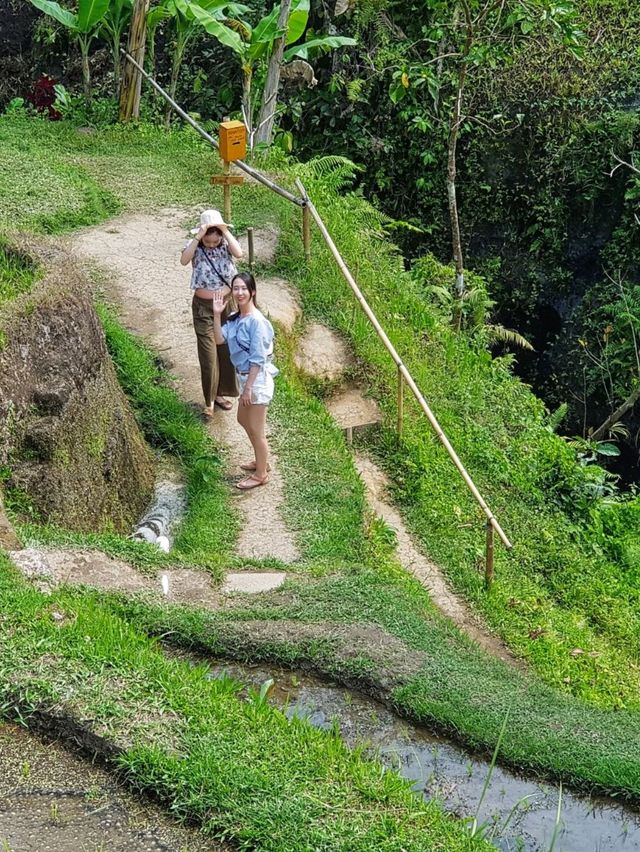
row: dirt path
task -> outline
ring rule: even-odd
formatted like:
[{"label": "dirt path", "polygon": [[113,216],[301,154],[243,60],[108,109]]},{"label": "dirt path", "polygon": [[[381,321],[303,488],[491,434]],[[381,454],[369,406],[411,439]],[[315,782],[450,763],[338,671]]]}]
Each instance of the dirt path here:
[{"label": "dirt path", "polygon": [[[108,272],[107,294],[119,307],[123,323],[162,355],[175,379],[176,390],[184,400],[199,408],[202,402],[195,338],[191,321],[190,267],[181,267],[178,256],[187,239],[183,222],[197,219],[197,213],[178,209],[164,209],[152,215],[130,214],[70,237],[70,248],[86,261],[97,265]],[[298,551],[291,533],[284,524],[280,512],[283,496],[277,456],[271,457],[272,475],[268,486],[237,495],[237,503],[244,518],[236,555],[249,559],[274,558],[286,563],[298,560]],[[235,411],[225,413],[217,410],[208,426],[213,436],[226,448],[228,472],[236,481],[242,477],[238,465],[251,454],[245,433],[236,422]],[[258,231],[254,240],[257,260],[262,260],[261,252],[263,243],[265,256],[273,250],[273,231],[268,231],[263,242]],[[266,310],[272,308],[275,316],[281,308],[277,302],[280,288],[273,286],[262,300]]]},{"label": "dirt path", "polygon": [[[524,668],[524,663],[513,655],[503,642],[475,618],[465,603],[450,587],[440,568],[421,553],[410,535],[398,510],[392,506],[387,497],[389,483],[384,473],[371,460],[360,454],[355,454],[354,462],[363,481],[368,502],[373,511],[395,530],[397,538],[397,559],[409,573],[413,574],[428,591],[435,605],[464,632],[491,654],[520,668]],[[298,365],[308,373],[319,378],[338,378],[350,362],[350,355],[343,342],[331,330],[315,322],[303,338],[297,358]],[[359,388],[349,384],[341,386],[327,402],[327,408],[338,424],[349,433],[360,425],[368,425],[381,421],[381,415],[374,401],[365,397]]]}]

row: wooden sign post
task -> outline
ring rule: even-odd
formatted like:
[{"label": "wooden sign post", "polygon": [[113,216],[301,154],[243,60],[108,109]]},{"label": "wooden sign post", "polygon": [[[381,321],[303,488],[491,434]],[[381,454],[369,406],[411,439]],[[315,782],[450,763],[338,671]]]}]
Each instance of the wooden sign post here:
[{"label": "wooden sign post", "polygon": [[211,179],[211,184],[221,184],[223,188],[224,208],[224,218],[226,222],[231,222],[231,186],[242,184],[244,179],[242,175],[230,175],[230,162],[244,159],[246,152],[246,127],[241,121],[223,121],[219,126],[219,152],[223,162],[223,175],[214,175]]}]

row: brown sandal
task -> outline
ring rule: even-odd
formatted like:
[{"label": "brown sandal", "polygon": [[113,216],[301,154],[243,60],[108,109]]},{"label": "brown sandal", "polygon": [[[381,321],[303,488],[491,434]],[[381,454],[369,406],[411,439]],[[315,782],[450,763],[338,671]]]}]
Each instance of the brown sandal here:
[{"label": "brown sandal", "polygon": [[221,400],[215,399],[213,403],[214,408],[216,406],[225,411],[230,411],[233,407],[233,403],[228,400],[222,397]]},{"label": "brown sandal", "polygon": [[258,477],[253,475],[237,483],[236,487],[241,490],[249,490],[266,484],[270,479],[268,472],[264,477]]}]

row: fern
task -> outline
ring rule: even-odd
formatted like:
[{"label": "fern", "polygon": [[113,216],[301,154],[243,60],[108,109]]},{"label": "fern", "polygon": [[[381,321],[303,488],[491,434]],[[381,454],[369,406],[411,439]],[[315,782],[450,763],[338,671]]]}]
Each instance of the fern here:
[{"label": "fern", "polygon": [[555,411],[548,414],[545,426],[546,429],[551,432],[556,432],[561,423],[564,419],[568,411],[568,404],[564,401]]},{"label": "fern", "polygon": [[319,181],[326,189],[337,193],[346,188],[351,188],[359,172],[365,171],[363,167],[356,164],[347,158],[339,155],[328,155],[314,158],[303,164],[296,169],[303,181],[305,178]]},{"label": "fern", "polygon": [[529,351],[534,351],[534,348],[528,340],[522,335],[514,330],[508,329],[498,324],[487,324],[485,327],[488,333],[489,337],[496,341],[508,343]]}]

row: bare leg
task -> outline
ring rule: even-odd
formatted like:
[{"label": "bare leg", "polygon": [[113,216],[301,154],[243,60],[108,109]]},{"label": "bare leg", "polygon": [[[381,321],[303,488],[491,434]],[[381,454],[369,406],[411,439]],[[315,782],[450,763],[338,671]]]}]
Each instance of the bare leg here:
[{"label": "bare leg", "polygon": [[253,405],[247,406],[240,404],[238,408],[237,420],[246,432],[254,451],[256,463],[255,478],[264,479],[267,475],[269,469],[268,462],[268,445],[266,439],[265,432],[267,405]]}]

